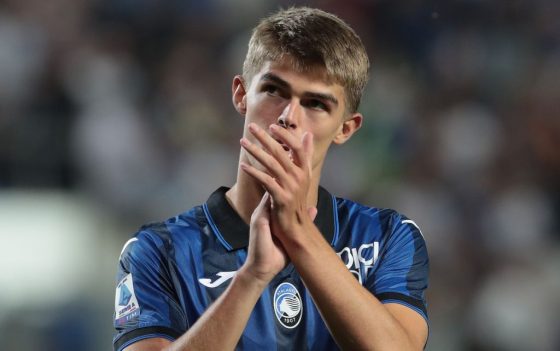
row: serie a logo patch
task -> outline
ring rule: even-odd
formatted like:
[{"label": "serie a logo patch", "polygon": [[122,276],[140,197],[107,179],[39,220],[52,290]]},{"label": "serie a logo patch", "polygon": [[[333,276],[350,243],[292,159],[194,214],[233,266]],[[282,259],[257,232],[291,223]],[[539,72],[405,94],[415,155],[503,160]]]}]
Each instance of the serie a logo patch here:
[{"label": "serie a logo patch", "polygon": [[115,300],[115,320],[117,325],[122,325],[134,318],[138,316],[140,311],[138,302],[134,292],[133,279],[130,273],[121,280],[117,286]]},{"label": "serie a logo patch", "polygon": [[295,286],[288,282],[284,282],[277,287],[274,294],[274,309],[277,320],[285,327],[291,329],[296,327],[301,321],[303,313],[303,305],[301,295]]}]

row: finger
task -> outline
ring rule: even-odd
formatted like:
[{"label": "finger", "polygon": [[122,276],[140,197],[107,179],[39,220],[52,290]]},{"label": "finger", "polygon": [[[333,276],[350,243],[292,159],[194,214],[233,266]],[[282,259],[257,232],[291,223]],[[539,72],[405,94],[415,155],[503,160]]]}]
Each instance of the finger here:
[{"label": "finger", "polygon": [[263,171],[259,170],[252,166],[242,162],[240,165],[241,169],[260,183],[265,189],[272,197],[279,197],[282,191],[280,184],[276,180],[276,179],[271,176]]},{"label": "finger", "polygon": [[266,219],[267,217],[266,209],[265,205],[267,200],[267,192],[265,192],[258,205],[257,206],[254,210],[251,216],[251,223],[252,223],[257,220],[262,218]]},{"label": "finger", "polygon": [[314,145],[313,141],[314,137],[312,133],[310,132],[305,132],[302,139],[303,149],[303,156],[301,157],[305,157],[305,164],[309,167],[309,171],[311,171],[313,166],[312,162],[313,162]]},{"label": "finger", "polygon": [[280,180],[286,179],[286,172],[282,166],[275,157],[270,154],[266,152],[261,148],[247,139],[243,137],[240,141],[241,146],[272,174],[271,175]]},{"label": "finger", "polygon": [[[291,149],[293,161],[296,165],[300,166],[304,166],[310,164],[313,152],[313,136],[311,132],[305,132],[301,139],[291,133],[287,130],[276,125],[271,125],[270,129],[274,137],[276,137],[284,143]],[[305,135],[310,134],[307,136]]]},{"label": "finger", "polygon": [[269,203],[270,201],[270,196],[268,192],[265,192],[262,197],[260,202],[257,207],[257,209],[266,211],[270,205]]},{"label": "finger", "polygon": [[265,192],[260,202],[253,212],[251,219],[252,221],[261,218],[259,219],[263,219],[267,220],[263,223],[268,223],[268,220],[270,216],[270,196],[268,192]]},{"label": "finger", "polygon": [[278,139],[287,146],[290,150],[292,154],[292,160],[290,160],[290,164],[294,163],[299,166],[303,165],[301,157],[302,144],[300,139],[295,135],[286,129],[274,124],[269,126],[272,135]]},{"label": "finger", "polygon": [[308,209],[308,213],[311,219],[311,221],[314,221],[317,215],[318,211],[316,207],[311,207],[309,208]]},{"label": "finger", "polygon": [[265,131],[254,123],[249,124],[249,130],[261,144],[264,149],[274,157],[281,166],[285,169],[289,169],[289,167],[292,167],[292,162],[288,154],[282,145],[277,141],[270,135]]}]

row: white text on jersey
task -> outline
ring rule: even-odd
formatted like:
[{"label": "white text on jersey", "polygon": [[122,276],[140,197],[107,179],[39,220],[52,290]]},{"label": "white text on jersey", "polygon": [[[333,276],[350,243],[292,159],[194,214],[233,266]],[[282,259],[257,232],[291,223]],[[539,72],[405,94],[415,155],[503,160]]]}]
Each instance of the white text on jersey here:
[{"label": "white text on jersey", "polygon": [[361,245],[359,248],[344,247],[341,251],[337,252],[338,255],[346,266],[356,277],[361,284],[363,283],[361,271],[364,270],[364,274],[367,274],[368,270],[373,267],[379,256],[379,242],[375,241],[376,242]]}]

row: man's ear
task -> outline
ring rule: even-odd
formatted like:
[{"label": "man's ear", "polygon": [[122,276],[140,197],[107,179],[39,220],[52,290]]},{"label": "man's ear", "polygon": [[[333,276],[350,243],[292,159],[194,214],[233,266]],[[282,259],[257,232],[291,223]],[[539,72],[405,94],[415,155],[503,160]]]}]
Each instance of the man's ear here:
[{"label": "man's ear", "polygon": [[333,141],[336,144],[342,144],[349,140],[354,133],[362,126],[363,116],[361,113],[357,112],[351,115],[351,117],[346,119],[341,126],[339,133],[335,137]]},{"label": "man's ear", "polygon": [[241,75],[237,75],[233,78],[232,87],[232,101],[235,109],[244,117],[246,113],[246,94],[245,81]]}]

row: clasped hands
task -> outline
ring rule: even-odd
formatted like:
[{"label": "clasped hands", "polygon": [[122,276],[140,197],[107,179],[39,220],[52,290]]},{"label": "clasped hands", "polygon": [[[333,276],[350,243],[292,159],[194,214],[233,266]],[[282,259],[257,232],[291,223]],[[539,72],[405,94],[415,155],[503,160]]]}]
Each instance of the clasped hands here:
[{"label": "clasped hands", "polygon": [[289,261],[289,257],[286,251],[286,247],[300,236],[307,226],[312,225],[317,212],[315,204],[308,206],[308,197],[312,175],[313,135],[306,131],[300,138],[279,125],[274,124],[269,127],[270,134],[252,122],[248,127],[250,132],[260,144],[254,143],[245,138],[240,139],[241,146],[257,161],[262,165],[262,169],[246,163],[241,163],[241,169],[260,183],[266,191],[263,197],[251,217],[248,255],[245,267],[256,278],[267,284]]}]

